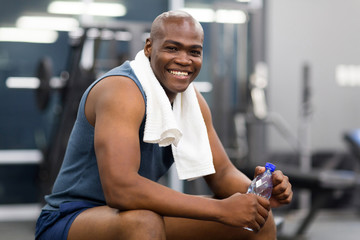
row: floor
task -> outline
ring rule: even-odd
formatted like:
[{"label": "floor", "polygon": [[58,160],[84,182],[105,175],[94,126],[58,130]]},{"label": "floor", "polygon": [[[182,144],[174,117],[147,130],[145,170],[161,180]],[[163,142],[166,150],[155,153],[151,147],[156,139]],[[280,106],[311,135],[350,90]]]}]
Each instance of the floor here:
[{"label": "floor", "polygon": [[[316,216],[313,222],[309,227],[303,236],[299,236],[295,237],[294,234],[305,214],[299,211],[293,211],[282,216],[284,220],[279,240],[291,239],[296,240],[358,240],[360,235],[360,216],[359,212],[350,209],[344,210],[321,210]],[[32,205],[30,206],[0,206],[0,240],[33,240],[34,238],[35,217],[39,210],[39,205]],[[20,212],[24,213],[21,220],[20,216]]]},{"label": "floor", "polygon": [[289,213],[284,216],[284,224],[280,235],[279,240],[286,240],[290,239],[295,240],[358,240],[360,235],[360,213],[357,211],[349,209],[345,210],[321,210],[315,217],[313,221],[302,236],[294,236],[301,223],[304,218],[305,214],[301,212],[296,211]]},{"label": "floor", "polygon": [[0,222],[0,240],[34,240],[34,232],[35,222],[33,221],[17,221],[15,222]]},{"label": "floor", "polygon": [[41,204],[15,204],[13,205],[0,205],[0,240],[34,240],[34,236],[35,222],[39,213],[41,209]]}]

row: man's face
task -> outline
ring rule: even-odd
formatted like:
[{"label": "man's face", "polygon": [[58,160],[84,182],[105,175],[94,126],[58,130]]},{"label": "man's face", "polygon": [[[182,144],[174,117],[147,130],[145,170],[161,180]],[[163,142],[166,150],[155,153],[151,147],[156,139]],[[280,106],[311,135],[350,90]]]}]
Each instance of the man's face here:
[{"label": "man's face", "polygon": [[145,46],[145,53],[147,57],[150,57],[150,63],[155,75],[164,89],[171,102],[173,101],[177,93],[185,91],[189,85],[196,77],[200,71],[202,65],[203,41],[203,32],[190,20],[182,18],[175,18],[163,23],[162,27],[161,36],[153,36],[152,39],[148,39]]}]

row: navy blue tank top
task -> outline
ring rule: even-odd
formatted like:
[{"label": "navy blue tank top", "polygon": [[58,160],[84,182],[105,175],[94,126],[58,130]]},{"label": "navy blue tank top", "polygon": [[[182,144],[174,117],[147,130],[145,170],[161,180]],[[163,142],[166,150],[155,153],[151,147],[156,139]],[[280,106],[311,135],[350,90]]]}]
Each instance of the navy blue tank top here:
[{"label": "navy blue tank top", "polygon": [[[131,79],[135,82],[142,94],[146,104],[146,96],[140,83],[133,71],[128,61],[121,65],[111,70],[101,78],[92,83],[84,93],[80,102],[76,120],[70,136],[62,165],[50,195],[45,196],[46,204],[44,209],[49,210],[56,210],[61,203],[73,201],[86,201],[98,204],[106,204],[104,195],[100,180],[97,162],[94,147],[94,128],[88,121],[85,115],[85,103],[88,95],[93,86],[106,77],[111,76],[125,76]],[[143,137],[145,121],[145,115],[139,130],[139,138],[141,153],[141,158],[139,174],[151,180],[156,181],[167,172],[170,167],[174,162],[170,145],[167,147],[159,147],[158,144],[151,144],[143,142]]]}]

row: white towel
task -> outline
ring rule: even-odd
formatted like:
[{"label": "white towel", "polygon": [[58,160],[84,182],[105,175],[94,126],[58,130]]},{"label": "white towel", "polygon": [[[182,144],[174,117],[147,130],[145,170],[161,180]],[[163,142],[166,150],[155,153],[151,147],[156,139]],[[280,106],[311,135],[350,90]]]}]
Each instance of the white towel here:
[{"label": "white towel", "polygon": [[143,50],[141,50],[130,64],[141,84],[144,90],[147,100],[147,108],[143,141],[149,143],[158,143],[160,147],[171,145],[175,163],[178,175],[181,180],[186,179],[191,180],[203,176],[215,173],[209,141],[205,124],[196,95],[193,84],[190,84],[186,91],[177,94],[172,107],[168,98],[164,90],[155,76],[151,68],[150,63]]}]

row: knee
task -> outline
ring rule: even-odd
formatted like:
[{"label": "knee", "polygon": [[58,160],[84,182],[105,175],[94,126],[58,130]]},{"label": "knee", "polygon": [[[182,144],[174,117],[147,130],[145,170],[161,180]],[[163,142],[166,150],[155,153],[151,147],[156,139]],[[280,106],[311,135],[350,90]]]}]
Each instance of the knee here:
[{"label": "knee", "polygon": [[163,217],[156,213],[152,211],[146,210],[137,210],[135,211],[130,211],[126,218],[127,221],[132,223],[133,225],[145,228],[164,228],[164,222]]},{"label": "knee", "polygon": [[135,239],[154,240],[165,239],[165,226],[164,222],[163,217],[156,213],[152,211],[144,210],[137,210],[131,211],[125,213],[122,218],[123,223],[126,223],[127,227],[128,227],[129,233],[132,237],[129,239]]},{"label": "knee", "polygon": [[265,224],[258,234],[259,239],[275,240],[277,235],[276,226],[272,213],[271,211],[270,214]]}]

